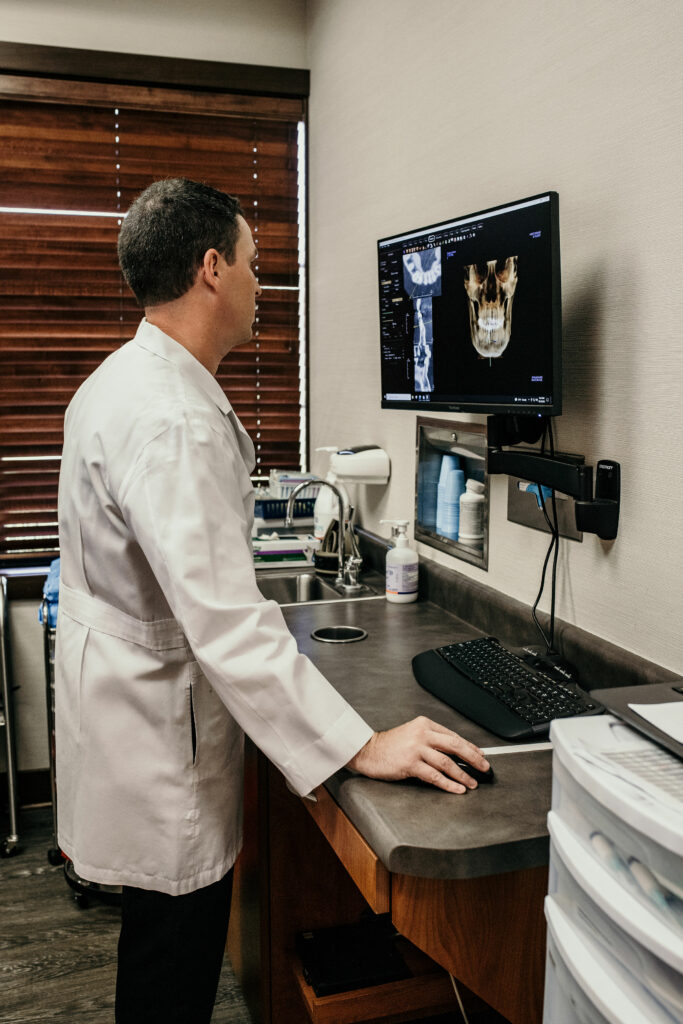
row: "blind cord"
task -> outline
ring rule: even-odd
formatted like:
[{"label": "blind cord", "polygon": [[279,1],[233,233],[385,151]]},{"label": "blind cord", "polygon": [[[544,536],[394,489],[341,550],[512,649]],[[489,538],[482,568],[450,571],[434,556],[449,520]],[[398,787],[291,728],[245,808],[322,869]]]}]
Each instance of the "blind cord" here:
[{"label": "blind cord", "polygon": [[449,973],[449,976],[453,987],[462,1017],[464,1024],[469,1024],[469,1021],[465,1011],[456,981],[453,975]]}]

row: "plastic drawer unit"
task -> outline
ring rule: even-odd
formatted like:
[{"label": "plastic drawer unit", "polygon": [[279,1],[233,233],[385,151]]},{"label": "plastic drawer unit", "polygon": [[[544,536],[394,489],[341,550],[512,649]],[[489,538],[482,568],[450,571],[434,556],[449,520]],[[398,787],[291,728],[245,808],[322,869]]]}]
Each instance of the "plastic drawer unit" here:
[{"label": "plastic drawer unit", "polygon": [[658,1020],[660,1010],[668,1011],[661,1019],[683,1022],[683,936],[677,934],[632,895],[622,889],[618,882],[583,846],[551,811],[549,818],[549,827],[551,838],[551,863],[549,879],[549,899],[564,912],[572,927],[580,934],[590,936],[594,946],[598,947],[604,971],[612,975],[624,992],[628,992],[629,986],[636,985],[650,1014],[646,1019]]},{"label": "plastic drawer unit", "polygon": [[[650,785],[645,779],[620,770],[611,756],[633,751],[641,755],[644,765],[649,754],[661,748],[610,715],[600,717],[557,721],[552,724],[553,761],[552,813],[563,822],[594,857],[602,862],[623,888],[675,929],[678,920],[679,935],[683,935],[683,801]],[[663,756],[678,761],[674,756],[662,751]]]},{"label": "plastic drawer unit", "polygon": [[551,838],[549,889],[545,907],[548,929],[544,1024],[610,1022],[648,1024],[683,1022],[683,801],[676,782],[682,762],[610,715],[587,719],[570,719],[553,723],[553,794],[548,826]]},{"label": "plastic drawer unit", "polygon": [[545,906],[545,914],[548,927],[543,1024],[671,1024],[676,1020],[641,987],[636,980],[616,971],[613,964],[606,958],[602,946],[594,942],[589,933],[576,927],[551,896],[547,896]]}]

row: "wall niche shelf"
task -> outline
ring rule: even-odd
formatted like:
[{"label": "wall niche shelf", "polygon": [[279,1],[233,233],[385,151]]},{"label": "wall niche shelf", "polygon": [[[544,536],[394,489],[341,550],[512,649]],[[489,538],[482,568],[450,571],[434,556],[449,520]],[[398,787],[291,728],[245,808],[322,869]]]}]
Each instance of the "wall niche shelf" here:
[{"label": "wall niche shelf", "polygon": [[[418,417],[416,443],[416,479],[415,540],[440,550],[484,569],[488,570],[488,525],[489,489],[487,471],[487,429],[485,425],[461,421]],[[462,486],[470,479],[480,482],[484,487],[482,536],[476,540],[464,540],[459,538],[459,518],[453,508],[446,505],[446,514],[440,516],[437,511],[439,486],[444,493],[446,475],[450,470],[460,474],[455,482]],[[457,492],[451,489],[450,494],[443,494],[448,503]]]}]

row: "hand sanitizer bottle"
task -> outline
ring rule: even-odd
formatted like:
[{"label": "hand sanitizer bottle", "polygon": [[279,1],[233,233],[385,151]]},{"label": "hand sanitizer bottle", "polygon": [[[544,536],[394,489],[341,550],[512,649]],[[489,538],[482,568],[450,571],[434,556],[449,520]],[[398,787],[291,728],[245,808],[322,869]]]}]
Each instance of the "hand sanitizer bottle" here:
[{"label": "hand sanitizer bottle", "polygon": [[381,520],[381,523],[394,523],[395,529],[391,531],[395,539],[395,547],[388,550],[386,558],[386,599],[391,602],[398,603],[407,603],[416,601],[418,596],[418,555],[409,545],[407,534],[409,521],[401,520]]}]

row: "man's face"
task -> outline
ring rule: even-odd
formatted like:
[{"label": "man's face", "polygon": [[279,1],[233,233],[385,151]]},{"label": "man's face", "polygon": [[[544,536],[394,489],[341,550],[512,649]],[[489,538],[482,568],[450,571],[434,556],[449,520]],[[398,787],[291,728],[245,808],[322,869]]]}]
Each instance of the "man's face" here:
[{"label": "man's face", "polygon": [[229,265],[221,256],[221,267],[222,285],[221,289],[223,321],[221,325],[221,332],[227,345],[225,352],[252,339],[256,299],[261,293],[255,270],[257,255],[251,232],[245,220],[238,216],[239,234],[235,249],[233,262]]}]

